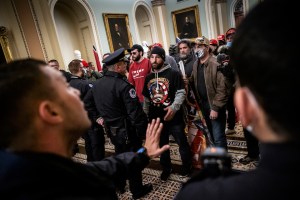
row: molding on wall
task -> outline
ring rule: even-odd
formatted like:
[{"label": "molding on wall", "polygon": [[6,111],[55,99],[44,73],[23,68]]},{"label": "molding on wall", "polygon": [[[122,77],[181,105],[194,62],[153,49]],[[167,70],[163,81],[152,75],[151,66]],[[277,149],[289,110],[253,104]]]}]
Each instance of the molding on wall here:
[{"label": "molding on wall", "polygon": [[165,5],[165,0],[152,0],[151,2],[153,7],[156,6],[157,6]]},{"label": "molding on wall", "polygon": [[29,0],[29,5],[32,15],[36,29],[37,33],[40,43],[44,57],[45,60],[48,60],[48,57],[45,45],[43,38],[43,37],[40,27],[37,15],[36,14],[34,6],[32,0]]},{"label": "molding on wall", "polygon": [[13,0],[11,1],[15,17],[17,21],[19,30],[20,30],[24,44],[26,51],[28,56],[31,57],[31,56],[27,42],[25,38],[25,36],[23,28],[22,28],[19,16],[17,12],[16,6]]}]

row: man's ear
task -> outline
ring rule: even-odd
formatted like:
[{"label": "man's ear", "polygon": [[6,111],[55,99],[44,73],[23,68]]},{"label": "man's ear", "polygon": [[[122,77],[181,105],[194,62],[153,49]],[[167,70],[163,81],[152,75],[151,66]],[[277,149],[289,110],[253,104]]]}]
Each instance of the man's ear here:
[{"label": "man's ear", "polygon": [[237,110],[240,120],[244,128],[251,124],[254,118],[256,117],[257,113],[258,106],[255,99],[253,95],[248,88],[244,87],[238,87],[237,89],[236,87],[234,98],[235,106]]},{"label": "man's ear", "polygon": [[53,124],[59,123],[63,121],[62,116],[60,114],[59,109],[55,103],[48,101],[44,101],[40,103],[39,110],[39,115],[41,118],[43,120],[48,123]]}]

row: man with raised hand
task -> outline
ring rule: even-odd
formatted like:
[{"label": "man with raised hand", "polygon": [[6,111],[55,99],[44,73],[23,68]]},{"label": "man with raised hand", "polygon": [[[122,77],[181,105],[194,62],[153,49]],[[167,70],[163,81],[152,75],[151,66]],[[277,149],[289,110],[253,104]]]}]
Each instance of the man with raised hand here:
[{"label": "man with raised hand", "polygon": [[80,97],[80,92],[68,84],[60,72],[50,67],[43,61],[32,59],[24,59],[11,62],[0,67],[0,108],[1,112],[0,121],[0,196],[7,196],[11,199],[118,199],[115,190],[115,184],[140,172],[149,163],[149,159],[156,157],[169,148],[168,144],[159,149],[159,138],[162,127],[159,120],[153,120],[148,126],[146,134],[147,138],[143,147],[136,152],[129,152],[106,158],[104,160],[85,164],[75,162],[71,159],[73,146],[86,130],[90,127],[91,123]]}]

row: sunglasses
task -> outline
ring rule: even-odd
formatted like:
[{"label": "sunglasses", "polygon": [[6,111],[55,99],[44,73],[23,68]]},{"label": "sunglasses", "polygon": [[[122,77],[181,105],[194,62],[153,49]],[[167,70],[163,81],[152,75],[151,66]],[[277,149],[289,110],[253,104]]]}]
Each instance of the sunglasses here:
[{"label": "sunglasses", "polygon": [[139,52],[131,52],[130,55],[135,55]]}]

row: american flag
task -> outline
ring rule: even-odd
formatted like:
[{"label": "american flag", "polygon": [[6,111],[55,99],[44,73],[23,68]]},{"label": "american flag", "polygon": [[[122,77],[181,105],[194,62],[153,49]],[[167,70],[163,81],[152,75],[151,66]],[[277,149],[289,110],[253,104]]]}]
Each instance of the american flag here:
[{"label": "american flag", "polygon": [[100,63],[98,54],[96,49],[94,45],[93,46],[93,51],[96,62],[97,67],[98,71],[102,71],[102,68]]}]

